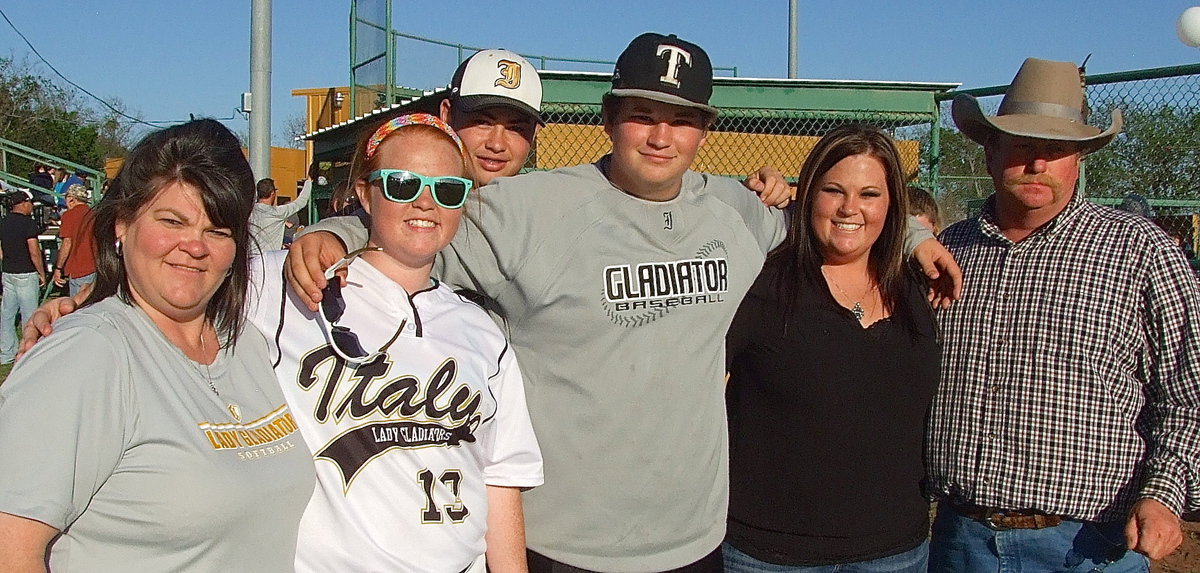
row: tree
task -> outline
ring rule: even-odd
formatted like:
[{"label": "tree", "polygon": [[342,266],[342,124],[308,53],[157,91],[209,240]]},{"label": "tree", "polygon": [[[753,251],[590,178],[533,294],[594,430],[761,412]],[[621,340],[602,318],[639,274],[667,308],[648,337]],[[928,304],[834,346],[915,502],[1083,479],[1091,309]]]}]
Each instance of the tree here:
[{"label": "tree", "polygon": [[[105,157],[123,156],[128,146],[131,125],[122,117],[111,110],[101,113],[85,104],[75,91],[60,88],[47,78],[36,73],[29,63],[16,61],[11,58],[0,58],[0,136],[46,153],[97,169],[102,169]],[[23,176],[33,170],[33,161],[9,155],[8,171]],[[118,99],[113,106],[123,111],[124,105]]]},{"label": "tree", "polygon": [[105,159],[110,158],[123,157],[128,153],[133,141],[133,129],[134,123],[121,114],[136,117],[141,114],[132,113],[120,98],[114,98],[108,102],[115,110],[108,110],[100,115],[96,124],[97,133],[96,146],[99,155]]},{"label": "tree", "polygon": [[[942,212],[943,221],[950,222],[959,220],[969,215],[968,202],[986,197],[992,193],[991,179],[987,172],[985,159],[982,147],[957,130],[941,129],[939,134],[940,154],[936,168],[938,172],[938,192],[937,199]],[[921,143],[923,157],[931,158],[930,148],[931,142],[928,130],[916,137]]]},{"label": "tree", "polygon": [[307,127],[306,118],[303,114],[297,113],[286,118],[283,125],[283,133],[275,135],[276,146],[297,149],[305,149],[305,142],[297,139],[307,133]]},{"label": "tree", "polygon": [[1167,104],[1146,104],[1123,102],[1111,102],[1098,107],[1094,117],[1108,117],[1114,107],[1123,109],[1126,128],[1106,147],[1089,156],[1086,163],[1087,193],[1092,196],[1122,197],[1130,193],[1137,193],[1150,198],[1167,199],[1200,199],[1200,115],[1195,108],[1178,107]]}]

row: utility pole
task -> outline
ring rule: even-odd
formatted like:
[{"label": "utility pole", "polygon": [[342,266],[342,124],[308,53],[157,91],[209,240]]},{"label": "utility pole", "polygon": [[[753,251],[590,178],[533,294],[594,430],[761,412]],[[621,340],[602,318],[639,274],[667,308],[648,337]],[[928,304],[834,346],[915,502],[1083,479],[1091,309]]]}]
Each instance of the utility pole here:
[{"label": "utility pole", "polygon": [[271,131],[271,35],[272,29],[271,0],[252,0],[251,43],[251,109],[249,127],[249,160],[256,179],[260,179],[270,177]]},{"label": "utility pole", "polygon": [[797,38],[798,34],[798,0],[790,0],[789,7],[789,33],[788,74],[788,78],[794,79],[798,77],[798,42]]},{"label": "utility pole", "polygon": [[797,79],[797,69],[800,51],[796,37],[799,33],[800,10],[796,5],[797,0],[789,0],[787,7],[787,78]]}]

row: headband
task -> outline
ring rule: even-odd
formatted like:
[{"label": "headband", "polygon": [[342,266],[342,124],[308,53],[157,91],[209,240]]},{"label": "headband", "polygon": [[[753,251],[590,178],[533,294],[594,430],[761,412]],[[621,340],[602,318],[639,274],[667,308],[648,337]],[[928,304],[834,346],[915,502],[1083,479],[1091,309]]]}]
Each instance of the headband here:
[{"label": "headband", "polygon": [[459,137],[450,126],[436,116],[424,113],[415,113],[397,116],[379,127],[367,141],[365,152],[366,159],[370,159],[375,153],[378,147],[386,137],[395,131],[403,127],[413,125],[427,125],[437,128],[449,136],[457,146],[461,154],[466,154],[463,145]]}]

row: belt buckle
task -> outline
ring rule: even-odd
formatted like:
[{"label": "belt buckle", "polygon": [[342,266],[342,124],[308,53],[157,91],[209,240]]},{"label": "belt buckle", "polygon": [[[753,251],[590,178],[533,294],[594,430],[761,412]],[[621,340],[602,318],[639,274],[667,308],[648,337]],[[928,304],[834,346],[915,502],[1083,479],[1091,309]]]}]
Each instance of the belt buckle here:
[{"label": "belt buckle", "polygon": [[987,507],[989,508],[985,508],[985,516],[983,522],[986,526],[995,531],[1007,531],[1012,528],[996,523],[995,519],[998,517],[1006,517],[996,508]]}]

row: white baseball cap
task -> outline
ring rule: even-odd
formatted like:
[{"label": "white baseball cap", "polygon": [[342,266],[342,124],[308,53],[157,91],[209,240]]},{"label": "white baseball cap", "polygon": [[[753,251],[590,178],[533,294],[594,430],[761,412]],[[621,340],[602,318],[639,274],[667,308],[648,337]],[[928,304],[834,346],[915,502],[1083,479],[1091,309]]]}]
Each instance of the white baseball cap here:
[{"label": "white baseball cap", "polygon": [[493,49],[478,52],[461,63],[453,76],[450,95],[453,108],[468,112],[495,106],[507,107],[531,116],[540,123],[545,124],[541,117],[542,87],[538,72],[526,59],[509,50]]}]

